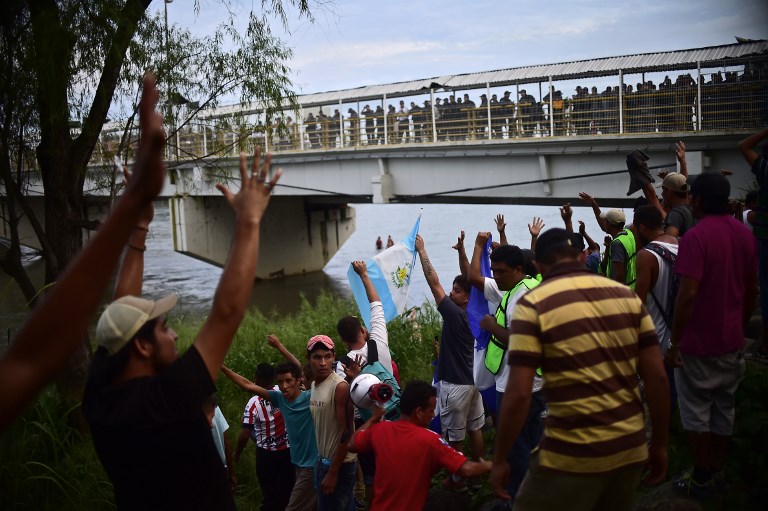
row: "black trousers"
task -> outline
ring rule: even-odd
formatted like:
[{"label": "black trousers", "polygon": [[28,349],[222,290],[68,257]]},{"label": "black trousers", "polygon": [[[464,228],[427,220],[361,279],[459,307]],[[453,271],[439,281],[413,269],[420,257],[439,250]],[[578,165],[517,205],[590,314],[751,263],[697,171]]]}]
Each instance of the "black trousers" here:
[{"label": "black trousers", "polygon": [[272,451],[256,448],[256,474],[262,491],[263,499],[260,511],[284,511],[289,503],[291,493],[295,480],[295,472],[290,457],[290,449],[285,449],[278,451]]}]

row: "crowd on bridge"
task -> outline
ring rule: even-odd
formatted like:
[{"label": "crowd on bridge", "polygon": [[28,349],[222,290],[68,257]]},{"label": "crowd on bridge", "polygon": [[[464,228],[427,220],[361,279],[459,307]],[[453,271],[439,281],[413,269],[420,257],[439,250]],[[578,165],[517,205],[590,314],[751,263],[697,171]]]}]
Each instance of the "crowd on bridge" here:
[{"label": "crowd on bridge", "polygon": [[[741,73],[734,71],[712,73],[708,81],[702,79],[700,99],[696,80],[688,73],[678,75],[674,81],[667,75],[658,85],[649,80],[632,85],[608,86],[602,91],[596,86],[576,86],[575,93],[567,98],[559,89],[535,98],[533,89],[516,88],[517,93],[507,90],[500,94],[481,94],[474,99],[468,93],[435,98],[433,106],[428,98],[421,102],[400,100],[397,104],[388,104],[386,112],[382,105],[365,104],[359,113],[351,107],[346,110],[335,108],[329,117],[321,107],[316,114],[310,112],[304,120],[305,147],[309,149],[369,145],[431,142],[435,140],[446,141],[513,138],[538,136],[589,135],[627,133],[714,130],[752,128],[765,124],[768,98],[768,77],[765,70],[754,72],[747,70]],[[289,116],[284,123],[287,131],[276,146],[281,149],[299,149],[298,127]],[[697,126],[697,117],[701,117],[701,126]]]},{"label": "crowd on bridge", "polygon": [[[581,225],[575,228],[570,203],[560,208],[564,226],[545,229],[539,218],[529,223],[530,249],[507,244],[504,215],[496,216],[497,243],[490,243],[491,232],[478,232],[468,256],[463,231],[457,239],[458,273],[441,282],[420,234],[413,247],[442,319],[434,382],[411,381],[403,385],[389,343],[382,299],[363,261],[350,263],[365,290],[370,316],[368,327],[353,315],[339,318],[335,332],[316,332],[297,355],[289,352],[275,334],[264,340],[286,359],[276,367],[260,363],[254,383],[222,365],[247,307],[258,262],[260,227],[280,170],[270,177],[270,158],[256,151],[251,163],[241,154],[239,191],[217,185],[235,214],[234,238],[210,311],[190,348],[179,356],[176,335],[165,317],[177,302],[175,293],[155,301],[142,298],[145,240],[164,177],[162,123],[153,106],[158,97],[152,77],[146,77],[140,111],[141,147],[125,193],[97,234],[26,323],[0,362],[0,423],[5,429],[60,369],[81,340],[117,266],[114,298],[98,319],[95,354],[82,404],[97,454],[113,484],[117,509],[234,509],[235,464],[250,439],[255,442],[264,509],[423,509],[434,473],[447,470],[443,484],[449,491],[475,491],[486,472],[496,494],[519,510],[632,509],[639,483],[659,484],[667,478],[670,415],[676,408],[689,439],[693,467],[671,480],[675,491],[701,500],[724,493],[729,482],[723,471],[735,420],[735,393],[744,371],[744,325],[755,309],[759,260],[760,304],[765,342],[768,310],[768,155],[754,150],[768,135],[765,129],[738,144],[760,187],[745,208],[733,212],[728,178],[718,173],[688,176],[683,143],[676,148],[681,171],[663,174],[659,200],[643,153],[637,150],[626,157],[632,187],[644,191],[630,218],[622,209],[603,210],[589,192],[580,194],[605,234],[602,248]],[[226,445],[226,422],[216,407],[215,383],[221,372],[249,394],[235,450]],[[484,460],[483,430],[491,416],[496,432],[492,460]],[[356,485],[369,502],[356,502]]]}]

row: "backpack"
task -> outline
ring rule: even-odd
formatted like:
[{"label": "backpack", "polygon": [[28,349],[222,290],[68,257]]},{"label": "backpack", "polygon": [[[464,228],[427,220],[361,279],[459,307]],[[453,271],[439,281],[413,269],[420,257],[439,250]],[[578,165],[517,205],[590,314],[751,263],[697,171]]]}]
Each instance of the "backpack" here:
[{"label": "backpack", "polygon": [[[390,400],[385,405],[386,412],[385,419],[391,421],[399,420],[400,414],[400,405],[401,391],[400,386],[392,373],[391,373],[379,362],[378,350],[376,342],[369,339],[366,343],[368,350],[367,363],[362,369],[360,373],[371,374],[377,377],[381,382],[389,385],[393,389],[393,394]],[[358,410],[361,417],[365,422],[372,417],[372,413],[370,410],[359,408]],[[348,367],[353,362],[348,355],[344,355],[338,361]]]},{"label": "backpack", "polygon": [[672,320],[674,316],[675,302],[679,289],[680,281],[680,277],[672,271],[677,255],[665,247],[651,241],[645,248],[650,251],[658,255],[670,265],[671,277],[668,284],[667,295],[668,299],[666,309],[662,308],[658,299],[650,289],[650,294],[656,305],[660,311],[667,327],[672,327]]}]

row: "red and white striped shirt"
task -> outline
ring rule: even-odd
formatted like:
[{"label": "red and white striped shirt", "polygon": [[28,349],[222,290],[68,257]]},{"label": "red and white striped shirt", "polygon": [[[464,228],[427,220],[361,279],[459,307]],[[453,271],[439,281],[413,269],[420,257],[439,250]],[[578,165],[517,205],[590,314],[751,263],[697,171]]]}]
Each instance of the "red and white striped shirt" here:
[{"label": "red and white striped shirt", "polygon": [[243,416],[243,427],[251,428],[251,439],[256,443],[257,447],[271,451],[278,451],[290,448],[283,416],[279,408],[273,406],[269,400],[265,400],[258,396],[253,396],[246,405]]}]

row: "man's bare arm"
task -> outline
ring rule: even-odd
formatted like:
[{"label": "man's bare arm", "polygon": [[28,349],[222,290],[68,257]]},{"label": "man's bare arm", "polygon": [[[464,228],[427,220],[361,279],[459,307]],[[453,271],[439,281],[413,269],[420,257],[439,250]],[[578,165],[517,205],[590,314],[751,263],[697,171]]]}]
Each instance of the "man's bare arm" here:
[{"label": "man's bare arm", "polygon": [[640,350],[638,365],[638,372],[645,385],[645,392],[650,414],[652,427],[651,436],[651,443],[649,448],[650,456],[650,473],[645,481],[652,485],[659,484],[665,478],[668,463],[667,452],[669,433],[670,407],[669,386],[658,343],[652,346]]},{"label": "man's bare arm", "polygon": [[341,437],[338,443],[327,474],[321,483],[321,489],[324,494],[332,493],[336,487],[339,471],[348,451],[348,443],[351,438],[354,431],[354,427],[353,422],[354,412],[351,400],[349,398],[349,385],[345,382],[341,382],[336,386],[334,396],[336,420],[343,428]]},{"label": "man's bare arm", "polygon": [[672,323],[670,346],[666,354],[667,362],[672,366],[678,366],[682,364],[679,354],[679,345],[684,330],[690,320],[693,310],[694,303],[699,290],[700,285],[699,281],[689,277],[681,276],[678,292],[675,303],[675,312]]},{"label": "man's bare arm", "polygon": [[502,214],[498,214],[495,220],[497,228],[499,235],[499,241],[500,245],[508,245],[508,242],[505,230],[506,225],[504,217]]},{"label": "man's bare arm", "polygon": [[437,304],[440,304],[446,296],[445,292],[439,281],[437,273],[429,259],[424,245],[424,241],[421,235],[416,235],[415,247],[420,259],[425,278],[433,294],[433,296]]},{"label": "man's bare arm", "polygon": [[476,238],[474,246],[472,259],[469,266],[468,279],[470,284],[481,291],[484,291],[485,283],[485,278],[482,274],[481,269],[481,261],[484,256],[487,243],[490,238],[490,232],[479,232]]},{"label": "man's bare arm", "polygon": [[658,261],[650,252],[641,249],[636,256],[637,260],[637,278],[635,288],[636,294],[644,305],[647,299],[648,293],[653,287],[658,277]]},{"label": "man's bare arm", "polygon": [[739,142],[738,146],[741,153],[751,167],[758,156],[758,155],[753,148],[764,139],[768,136],[768,129],[754,134]]},{"label": "man's bare arm", "polygon": [[284,346],[276,335],[270,334],[267,339],[269,345],[278,350],[283,357],[290,363],[295,365],[300,368],[302,368],[302,365],[298,359]]},{"label": "man's bare arm", "polygon": [[676,154],[680,167],[680,173],[687,178],[688,177],[688,173],[686,157],[686,150],[684,142],[680,141],[676,143]]},{"label": "man's bare arm", "polygon": [[368,275],[366,263],[363,261],[353,261],[351,264],[355,272],[360,278],[364,286],[369,303],[380,301],[380,298]]},{"label": "man's bare arm", "polygon": [[590,251],[596,252],[600,252],[600,247],[587,233],[585,225],[583,221],[579,220],[579,232],[583,237],[586,242],[588,247]]},{"label": "man's bare arm", "polygon": [[227,261],[214,297],[211,311],[196,338],[194,343],[209,371],[211,378],[215,381],[230,345],[245,313],[255,277],[259,251],[260,225],[273,188],[280,178],[281,170],[277,171],[271,181],[267,182],[271,158],[268,153],[262,165],[261,158],[261,149],[257,146],[249,174],[245,154],[241,153],[240,160],[241,189],[234,195],[227,187],[221,184],[216,185],[235,211],[235,234]]},{"label": "man's bare arm", "polygon": [[643,192],[645,197],[649,204],[653,206],[660,211],[663,220],[666,220],[667,212],[657,197],[655,189],[652,182],[647,182],[643,187]]},{"label": "man's bare arm", "polygon": [[580,192],[579,197],[590,205],[592,209],[597,222],[601,229],[606,233],[606,220],[601,217],[601,211],[599,206],[596,200],[592,196],[585,192]]},{"label": "man's bare arm", "polygon": [[469,263],[464,245],[465,233],[462,229],[460,236],[457,241],[458,242],[451,247],[458,252],[460,274],[464,275],[468,275],[469,269]]},{"label": "man's bare arm", "polygon": [[0,360],[0,431],[5,429],[66,364],[75,348],[83,342],[83,338],[112,278],[122,250],[145,210],[159,194],[163,186],[165,171],[162,154],[165,138],[160,115],[154,110],[158,95],[153,75],[147,74],[144,80],[141,102],[139,106],[141,139],[134,168],[133,178],[96,235],[70,264],[51,291],[30,315],[6,353]]},{"label": "man's bare arm", "polygon": [[264,399],[270,400],[267,389],[257,385],[241,375],[233,371],[226,366],[222,366],[221,370],[223,374],[240,388],[252,394],[254,394]]}]

